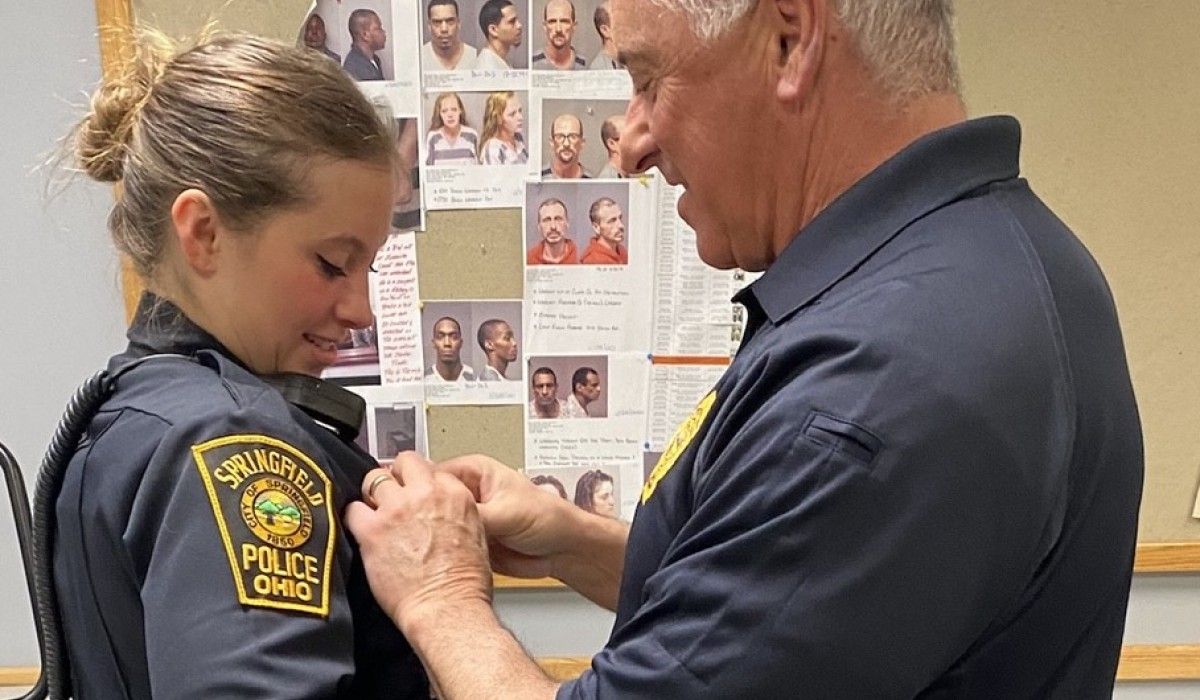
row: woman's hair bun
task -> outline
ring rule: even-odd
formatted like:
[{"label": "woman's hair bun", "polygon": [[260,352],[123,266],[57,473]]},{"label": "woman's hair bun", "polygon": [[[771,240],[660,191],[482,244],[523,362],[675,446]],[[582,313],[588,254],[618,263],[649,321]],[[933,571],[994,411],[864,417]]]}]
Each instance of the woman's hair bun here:
[{"label": "woman's hair bun", "polygon": [[142,30],[137,40],[135,57],[123,66],[119,74],[105,80],[92,96],[89,110],[76,128],[74,149],[77,165],[92,178],[102,182],[116,182],[122,179],[127,152],[141,109],[149,97],[152,88],[174,56],[176,49],[164,35]]}]

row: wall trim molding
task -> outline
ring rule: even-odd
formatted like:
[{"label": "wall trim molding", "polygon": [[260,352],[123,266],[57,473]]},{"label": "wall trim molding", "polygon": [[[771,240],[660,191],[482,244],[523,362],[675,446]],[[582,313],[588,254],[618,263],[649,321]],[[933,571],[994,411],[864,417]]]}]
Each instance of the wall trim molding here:
[{"label": "wall trim molding", "polygon": [[[1117,673],[1117,682],[1176,681],[1200,681],[1200,644],[1192,645],[1128,645],[1123,647]],[[536,660],[548,677],[560,682],[574,678],[590,667],[591,657],[543,657]],[[39,667],[0,667],[0,686],[31,686],[37,679]]]},{"label": "wall trim molding", "polygon": [[1137,546],[1134,569],[1135,573],[1169,573],[1200,572],[1200,542],[1167,542],[1163,543],[1144,543]]}]

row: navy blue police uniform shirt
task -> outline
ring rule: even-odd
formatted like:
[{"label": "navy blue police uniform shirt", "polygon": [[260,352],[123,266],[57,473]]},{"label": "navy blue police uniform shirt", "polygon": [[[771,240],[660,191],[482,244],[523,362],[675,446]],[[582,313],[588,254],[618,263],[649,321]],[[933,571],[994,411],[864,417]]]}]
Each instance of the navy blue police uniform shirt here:
[{"label": "navy blue police uniform shirt", "polygon": [[100,407],[68,468],[56,510],[55,577],[77,698],[429,698],[428,681],[415,654],[371,596],[357,547],[339,520],[374,460],[292,406],[168,302],[145,295],[130,331],[128,350],[109,361],[113,372],[149,354],[176,353],[192,358],[152,358],[120,375],[115,394]]},{"label": "navy blue police uniform shirt", "polygon": [[1019,124],[1009,117],[993,117],[956,125],[921,138],[854,185],[800,233],[760,279],[738,297],[749,310],[747,336],[727,373],[650,475],[630,532],[614,631],[587,673],[560,688],[559,698],[786,698],[1099,697],[1111,694],[1130,583],[1143,465],[1141,431],[1114,305],[1102,273],[1083,246],[1018,176]]}]

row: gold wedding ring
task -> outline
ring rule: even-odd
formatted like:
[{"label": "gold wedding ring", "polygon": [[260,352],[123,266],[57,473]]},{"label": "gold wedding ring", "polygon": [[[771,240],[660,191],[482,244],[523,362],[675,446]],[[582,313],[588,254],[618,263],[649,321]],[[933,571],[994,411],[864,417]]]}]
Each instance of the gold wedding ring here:
[{"label": "gold wedding ring", "polygon": [[369,484],[367,492],[368,497],[373,499],[376,488],[383,482],[389,480],[394,480],[393,476],[389,474],[379,474]]}]

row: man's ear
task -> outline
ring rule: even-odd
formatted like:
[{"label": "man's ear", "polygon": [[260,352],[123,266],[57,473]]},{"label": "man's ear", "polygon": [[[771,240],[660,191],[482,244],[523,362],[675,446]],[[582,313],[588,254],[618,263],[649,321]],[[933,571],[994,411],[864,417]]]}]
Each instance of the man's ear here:
[{"label": "man's ear", "polygon": [[798,107],[802,99],[810,94],[816,82],[817,73],[824,55],[830,0],[774,0],[773,5],[775,11],[772,18],[777,24],[777,37],[780,44],[780,70],[777,88],[777,99],[792,107]]},{"label": "man's ear", "polygon": [[180,193],[173,202],[171,209],[171,225],[187,266],[202,277],[207,277],[215,273],[219,256],[224,246],[227,233],[223,228],[212,201],[206,193],[197,189],[189,189]]}]

